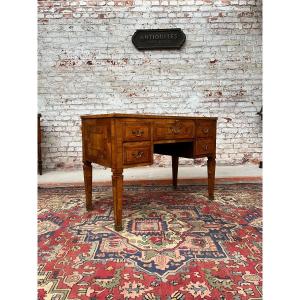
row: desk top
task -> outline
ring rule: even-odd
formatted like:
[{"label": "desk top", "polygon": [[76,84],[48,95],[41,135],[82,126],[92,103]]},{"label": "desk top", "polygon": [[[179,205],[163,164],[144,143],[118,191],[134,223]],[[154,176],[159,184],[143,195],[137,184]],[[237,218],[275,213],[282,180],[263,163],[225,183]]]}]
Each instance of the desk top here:
[{"label": "desk top", "polygon": [[153,118],[164,119],[168,118],[172,119],[176,118],[177,119],[208,119],[212,120],[212,119],[216,120],[219,118],[215,117],[205,117],[195,116],[169,115],[156,115],[136,114],[125,114],[117,113],[114,113],[110,114],[106,114],[86,115],[82,115],[81,118],[83,119],[102,118]]}]

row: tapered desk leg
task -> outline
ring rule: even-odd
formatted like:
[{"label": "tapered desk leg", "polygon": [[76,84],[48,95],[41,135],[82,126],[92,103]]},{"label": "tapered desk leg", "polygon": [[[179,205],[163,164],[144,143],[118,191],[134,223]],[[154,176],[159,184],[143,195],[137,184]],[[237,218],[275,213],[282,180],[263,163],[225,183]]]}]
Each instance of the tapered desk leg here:
[{"label": "tapered desk leg", "polygon": [[92,210],[92,167],[91,162],[85,161],[83,165],[84,177],[85,192],[86,200],[86,209],[88,210]]},{"label": "tapered desk leg", "polygon": [[178,165],[179,157],[177,156],[172,155],[172,172],[173,186],[175,190],[177,187],[177,181],[178,169]]},{"label": "tapered desk leg", "polygon": [[123,181],[123,169],[112,169],[112,178],[113,196],[114,208],[114,212],[115,230],[117,231],[121,231],[122,229],[122,211]]},{"label": "tapered desk leg", "polygon": [[215,168],[216,162],[214,157],[208,157],[207,165],[208,175],[208,196],[210,200],[214,200],[214,194],[215,176]]}]

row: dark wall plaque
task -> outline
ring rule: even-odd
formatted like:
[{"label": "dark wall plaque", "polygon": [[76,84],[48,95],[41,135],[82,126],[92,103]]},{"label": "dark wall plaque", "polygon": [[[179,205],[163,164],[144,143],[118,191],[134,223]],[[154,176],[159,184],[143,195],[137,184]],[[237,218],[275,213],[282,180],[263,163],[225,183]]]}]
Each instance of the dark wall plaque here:
[{"label": "dark wall plaque", "polygon": [[151,29],[137,30],[132,37],[132,41],[135,47],[140,50],[166,49],[180,49],[184,43],[186,38],[184,33],[181,29],[177,28],[175,29]]}]

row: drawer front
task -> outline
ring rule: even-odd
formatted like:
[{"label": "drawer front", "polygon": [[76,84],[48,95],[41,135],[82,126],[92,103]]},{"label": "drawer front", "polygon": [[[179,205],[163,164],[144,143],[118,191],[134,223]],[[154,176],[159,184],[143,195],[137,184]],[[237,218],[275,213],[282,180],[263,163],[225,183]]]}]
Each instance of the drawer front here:
[{"label": "drawer front", "polygon": [[196,156],[199,155],[213,154],[215,151],[215,145],[214,140],[210,139],[197,139],[196,142],[195,150],[195,154]]},{"label": "drawer front", "polygon": [[136,122],[125,122],[123,126],[123,140],[126,141],[139,141],[150,140],[151,138],[151,127],[150,123]]},{"label": "drawer front", "polygon": [[214,121],[202,120],[198,120],[196,123],[196,136],[199,137],[203,138],[208,137],[213,137],[215,134],[216,128],[216,124]]},{"label": "drawer front", "polygon": [[130,143],[124,143],[123,146],[123,161],[124,165],[152,164],[153,160],[152,150],[151,143],[149,142],[134,142]]},{"label": "drawer front", "polygon": [[154,131],[153,136],[154,140],[176,139],[192,138],[194,137],[195,125],[194,121],[190,120],[165,120],[164,122],[160,121],[155,122],[154,125]]}]

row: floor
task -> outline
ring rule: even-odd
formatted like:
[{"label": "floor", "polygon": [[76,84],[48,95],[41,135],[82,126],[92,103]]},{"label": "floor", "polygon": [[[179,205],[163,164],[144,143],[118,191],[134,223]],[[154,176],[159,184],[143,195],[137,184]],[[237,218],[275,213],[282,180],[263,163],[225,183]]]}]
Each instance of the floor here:
[{"label": "floor", "polygon": [[[181,183],[199,183],[207,184],[207,167],[181,166],[179,170],[179,188],[175,190],[164,182],[171,181],[172,168],[146,167],[124,169],[125,184],[132,184],[132,188],[128,186],[124,194],[123,231],[115,231],[114,227],[111,190],[111,170],[94,168],[94,182],[99,182],[93,188],[93,210],[86,212],[82,170],[45,172],[42,176],[38,176],[39,187],[38,192],[38,274],[39,280],[38,299],[68,299],[69,295],[78,299],[155,299],[222,299],[262,299],[262,200],[261,193],[262,169],[254,165],[243,165],[239,166],[216,166],[216,182],[215,193],[215,201],[208,201],[206,187],[195,184],[180,184]],[[153,180],[155,186],[147,184]]]},{"label": "floor", "polygon": [[112,190],[110,186],[99,185],[93,189],[93,210],[86,212],[83,186],[78,187],[70,186],[50,188],[39,188],[38,194],[38,299],[76,299],[80,300],[95,299],[149,299],[178,299],[262,300],[262,185],[258,183],[216,184],[214,201],[208,201],[206,187],[192,184],[183,184],[175,191],[171,185],[138,185],[126,188],[124,194],[123,217],[123,231],[114,231]]},{"label": "floor", "polygon": [[[236,166],[216,166],[216,181],[233,181],[237,182],[244,181],[261,181],[262,177],[262,170],[256,165],[240,165]],[[165,180],[170,180],[172,175],[171,167],[153,167],[150,166],[146,167],[141,167],[125,169],[124,172],[124,181],[138,181]],[[38,182],[39,186],[48,185],[75,184],[83,184],[83,174],[82,170],[70,170],[68,171],[45,171],[42,175],[38,175]],[[204,166],[179,166],[178,175],[178,181],[187,179],[201,180],[201,179],[205,181],[207,177],[207,168]],[[93,168],[93,182],[111,182],[111,169],[105,169]]]}]

